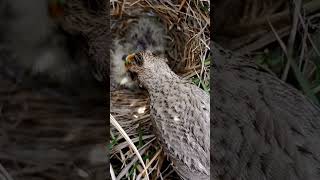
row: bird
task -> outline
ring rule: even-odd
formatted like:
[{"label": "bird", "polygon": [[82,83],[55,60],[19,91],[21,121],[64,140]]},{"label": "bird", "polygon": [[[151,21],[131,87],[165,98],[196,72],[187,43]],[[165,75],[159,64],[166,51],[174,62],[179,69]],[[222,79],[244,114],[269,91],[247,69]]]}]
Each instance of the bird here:
[{"label": "bird", "polygon": [[211,94],[212,102],[211,110],[212,112],[210,133],[211,147],[210,159],[211,161],[211,179],[220,179],[253,180],[260,179],[285,180],[300,180],[304,179],[313,180],[320,179],[320,109],[318,105],[306,97],[299,91],[281,80],[269,71],[246,57],[238,56],[231,52],[222,48],[217,44],[213,44],[212,51],[214,61],[211,66],[212,86]]},{"label": "bird", "polygon": [[114,34],[110,55],[111,56],[110,60],[111,64],[110,74],[111,78],[110,82],[111,86],[111,91],[116,90],[121,86],[133,90],[138,89],[138,85],[128,74],[124,65],[124,61],[126,56],[130,53],[135,52],[146,50],[150,51],[158,55],[158,56],[165,57],[166,46],[167,44],[166,37],[166,33],[163,25],[159,22],[153,17],[142,16],[137,18],[134,22],[130,23],[128,30],[124,31],[125,36],[119,36],[118,34]]},{"label": "bird", "polygon": [[195,85],[184,80],[174,73],[167,64],[167,59],[153,54],[151,51],[142,51],[130,54],[126,57],[125,64],[127,71],[137,78],[139,85],[147,90],[150,98],[150,118],[157,137],[164,150],[164,152],[170,159],[176,172],[182,179],[189,180],[202,180],[209,179],[210,175],[210,101],[209,94],[204,91]]}]

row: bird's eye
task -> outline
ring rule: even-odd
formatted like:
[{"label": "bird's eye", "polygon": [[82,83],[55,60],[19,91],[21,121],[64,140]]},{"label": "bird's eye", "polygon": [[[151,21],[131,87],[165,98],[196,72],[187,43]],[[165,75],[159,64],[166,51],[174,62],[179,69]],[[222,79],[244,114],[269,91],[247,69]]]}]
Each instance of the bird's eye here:
[{"label": "bird's eye", "polygon": [[126,61],[126,59],[127,55],[123,55],[122,57],[122,61]]},{"label": "bird's eye", "polygon": [[143,58],[141,54],[142,53],[136,53],[134,56],[134,60],[138,66],[142,66],[143,64]]},{"label": "bird's eye", "polygon": [[143,57],[141,53],[136,53],[128,55],[125,59],[126,59],[125,62],[125,66],[135,65],[142,66],[143,64]]}]

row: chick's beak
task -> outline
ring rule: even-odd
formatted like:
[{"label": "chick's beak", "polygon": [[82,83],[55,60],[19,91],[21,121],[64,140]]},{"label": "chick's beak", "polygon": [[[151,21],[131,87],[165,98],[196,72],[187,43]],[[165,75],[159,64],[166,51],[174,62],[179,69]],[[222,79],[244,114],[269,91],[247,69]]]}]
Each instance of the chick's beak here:
[{"label": "chick's beak", "polygon": [[134,53],[129,55],[128,55],[125,60],[125,66],[127,66],[131,64],[134,60],[135,53],[134,55]]}]

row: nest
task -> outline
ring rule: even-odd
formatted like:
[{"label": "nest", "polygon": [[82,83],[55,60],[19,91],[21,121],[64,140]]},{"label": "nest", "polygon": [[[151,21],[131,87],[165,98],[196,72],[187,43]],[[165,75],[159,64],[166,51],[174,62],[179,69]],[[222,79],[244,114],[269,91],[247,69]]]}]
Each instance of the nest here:
[{"label": "nest", "polygon": [[[180,76],[193,82],[209,92],[209,82],[210,50],[209,46],[210,38],[209,33],[210,24],[209,13],[210,1],[166,1],[153,1],[149,0],[135,1],[123,1],[111,0],[111,31],[114,36],[123,36],[132,23],[143,16],[154,17],[165,27],[166,33],[169,37],[167,50],[165,54],[169,61],[169,66]],[[154,137],[149,115],[149,99],[146,91],[140,90],[133,91],[125,89],[121,89],[111,92],[111,114],[135,145],[143,159],[150,178],[169,177],[175,179],[176,175],[171,174],[172,170],[166,162],[159,145]],[[111,166],[117,179],[128,177],[133,179],[145,176],[145,170],[133,150],[133,147],[125,141],[123,136],[113,125],[110,128],[111,137],[110,141],[111,147]]]}]

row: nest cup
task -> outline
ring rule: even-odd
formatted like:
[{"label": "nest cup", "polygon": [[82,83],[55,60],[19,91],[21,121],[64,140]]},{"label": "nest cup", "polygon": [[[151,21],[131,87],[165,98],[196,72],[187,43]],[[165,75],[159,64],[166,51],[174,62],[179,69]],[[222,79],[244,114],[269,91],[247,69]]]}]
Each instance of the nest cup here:
[{"label": "nest cup", "polygon": [[[195,78],[201,80],[196,84],[201,86],[199,82],[209,84],[210,48],[210,35],[209,37],[210,20],[209,16],[210,12],[210,1],[201,0],[191,1],[169,1],[165,0],[159,1],[150,1],[146,0],[138,1],[124,1],[110,0],[111,28],[112,36],[124,36],[132,24],[136,22],[140,17],[151,17],[159,21],[164,28],[167,36],[167,45],[165,55],[172,70],[185,79],[191,81]],[[148,171],[158,171],[152,175],[159,177],[161,166],[161,157],[158,152],[162,150],[157,143],[153,134],[149,114],[148,96],[146,91],[131,91],[127,89],[121,89],[111,92],[111,113],[130,138],[136,145],[141,144],[136,147],[141,150],[142,156],[148,154],[149,158],[147,162],[154,158],[154,162],[150,164]],[[118,162],[125,164],[131,163],[134,159],[135,154],[130,150],[129,145],[118,131],[112,126],[110,127],[111,139],[111,164],[116,174],[117,178],[130,175],[129,171],[132,167],[117,165]],[[143,168],[140,167],[140,172],[135,172],[141,176]]]}]

